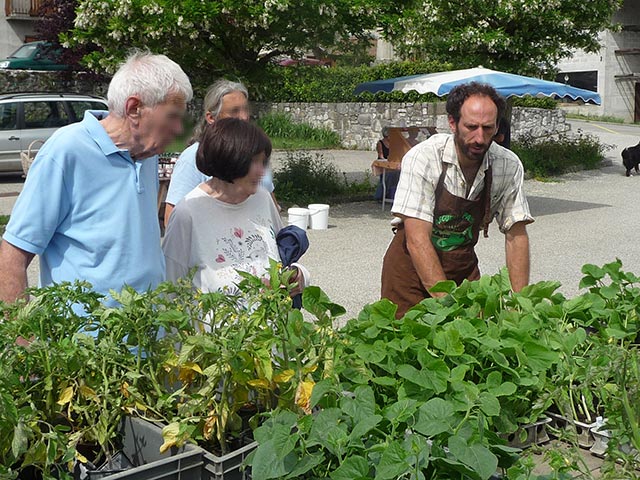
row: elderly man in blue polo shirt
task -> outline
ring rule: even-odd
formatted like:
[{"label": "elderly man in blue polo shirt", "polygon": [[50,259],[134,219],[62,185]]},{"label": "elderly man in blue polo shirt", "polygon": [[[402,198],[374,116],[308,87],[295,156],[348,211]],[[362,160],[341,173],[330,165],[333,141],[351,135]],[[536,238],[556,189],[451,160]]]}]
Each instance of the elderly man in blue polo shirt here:
[{"label": "elderly man in blue polo shirt", "polygon": [[23,189],[15,205],[0,248],[0,300],[11,302],[20,297],[27,286],[27,268],[35,255],[40,255],[40,284],[45,285],[78,279],[90,281],[96,291],[107,294],[112,289],[119,291],[126,284],[140,291],[155,287],[164,279],[165,271],[157,213],[158,172],[157,157],[182,130],[182,122],[192,90],[188,77],[177,64],[165,56],[146,53],[136,53],[127,59],[114,76],[108,90],[109,112],[88,111],[82,122],[59,129],[40,150],[31,168]]}]

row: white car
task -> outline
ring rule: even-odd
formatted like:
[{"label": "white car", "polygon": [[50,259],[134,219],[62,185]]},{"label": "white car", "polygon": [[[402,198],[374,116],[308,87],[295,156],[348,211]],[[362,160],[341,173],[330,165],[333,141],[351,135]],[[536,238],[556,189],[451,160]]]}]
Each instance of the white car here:
[{"label": "white car", "polygon": [[[26,151],[34,140],[46,140],[60,127],[83,120],[85,110],[108,110],[107,103],[103,98],[85,95],[74,94],[15,93],[0,95],[0,172],[22,172],[22,166],[20,158],[20,151]],[[37,144],[36,152],[41,144]]]}]

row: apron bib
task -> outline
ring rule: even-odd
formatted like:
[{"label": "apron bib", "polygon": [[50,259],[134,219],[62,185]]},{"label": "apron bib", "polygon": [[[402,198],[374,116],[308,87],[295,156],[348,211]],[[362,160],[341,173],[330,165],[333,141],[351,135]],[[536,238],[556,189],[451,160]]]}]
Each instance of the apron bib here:
[{"label": "apron bib", "polygon": [[[470,200],[456,196],[447,191],[444,185],[448,164],[444,163],[435,192],[434,218],[431,239],[447,279],[453,280],[459,285],[464,279],[477,280],[480,276],[477,257],[474,250],[481,228],[486,236],[490,217],[490,201],[492,174],[491,167],[486,170],[483,192],[477,200]],[[408,309],[430,296],[420,280],[408,251],[404,226],[399,225],[383,259],[381,296],[390,300],[398,305],[396,317],[401,318]]]}]

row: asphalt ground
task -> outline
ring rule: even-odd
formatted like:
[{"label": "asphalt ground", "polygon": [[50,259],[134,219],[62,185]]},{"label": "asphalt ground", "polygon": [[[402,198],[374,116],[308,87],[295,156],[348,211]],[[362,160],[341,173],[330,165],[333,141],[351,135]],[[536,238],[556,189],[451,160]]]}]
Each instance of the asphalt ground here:
[{"label": "asphalt ground", "polygon": [[[599,265],[620,259],[624,269],[640,275],[640,256],[637,252],[640,235],[640,216],[633,205],[640,205],[640,175],[625,178],[620,155],[622,148],[639,143],[640,127],[628,125],[602,124],[572,121],[574,131],[579,129],[598,135],[603,142],[614,146],[606,155],[608,165],[596,170],[571,173],[550,181],[525,180],[525,188],[535,222],[528,227],[531,247],[531,282],[552,280],[561,282],[560,291],[568,297],[578,294],[582,265],[589,263]],[[301,261],[311,270],[313,284],[320,286],[333,301],[344,306],[347,311],[340,324],[358,314],[364,305],[379,299],[381,265],[384,253],[392,237],[388,204],[383,212],[379,203],[372,200],[331,206],[328,230],[308,230],[310,248]],[[496,274],[504,264],[504,236],[493,223],[489,228],[489,238],[480,238],[477,248],[482,274]],[[322,151],[324,158],[333,163],[351,179],[362,179],[375,156],[374,152],[348,150]],[[0,176],[0,215],[10,214],[16,195],[22,188],[22,178],[14,176]],[[35,260],[29,270],[29,284],[37,284],[38,265]],[[277,151],[274,157],[274,168],[278,166],[283,154]]]}]

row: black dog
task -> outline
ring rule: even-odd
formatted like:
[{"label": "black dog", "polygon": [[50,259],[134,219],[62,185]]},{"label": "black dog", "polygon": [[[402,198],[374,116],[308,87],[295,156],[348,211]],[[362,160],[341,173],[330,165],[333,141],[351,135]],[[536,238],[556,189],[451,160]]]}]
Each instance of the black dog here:
[{"label": "black dog", "polygon": [[623,164],[626,169],[626,177],[630,176],[632,168],[635,168],[635,172],[639,174],[640,154],[640,143],[634,146],[625,148],[621,154],[623,160]]}]

